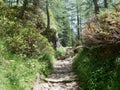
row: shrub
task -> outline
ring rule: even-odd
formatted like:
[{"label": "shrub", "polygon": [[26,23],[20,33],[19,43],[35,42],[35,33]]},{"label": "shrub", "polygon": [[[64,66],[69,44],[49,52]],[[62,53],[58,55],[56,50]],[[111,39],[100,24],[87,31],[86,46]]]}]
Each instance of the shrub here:
[{"label": "shrub", "polygon": [[78,55],[75,60],[73,65],[81,81],[82,79],[81,86],[82,86],[84,90],[119,90],[120,88],[119,83],[120,81],[119,76],[119,72],[118,70],[120,63],[118,58],[120,53],[120,27],[120,11],[118,10],[110,10],[112,11],[107,10],[103,12],[102,12],[95,17],[90,19],[87,23],[87,27],[83,31],[82,33],[83,37],[83,45],[87,47],[87,49],[84,48]]},{"label": "shrub", "polygon": [[18,35],[15,35],[12,37],[7,38],[7,42],[8,50],[12,52],[13,53],[17,54],[21,54],[29,56],[38,56],[43,55],[41,54],[45,52],[49,52],[53,55],[54,55],[54,51],[52,47],[46,38],[44,37],[36,31],[32,29],[28,28],[23,28]]},{"label": "shrub", "polygon": [[73,62],[74,70],[75,70],[77,75],[78,75],[78,79],[79,77],[81,84],[80,82],[80,86],[84,89],[82,90],[118,90],[120,89],[119,84],[120,80],[117,79],[119,75],[118,68],[119,68],[120,62],[117,61],[116,57],[111,56],[107,57],[103,57],[99,55],[102,55],[98,53],[104,53],[104,51],[100,49],[96,48],[98,49],[84,49],[80,51],[78,55],[75,59],[74,64]]},{"label": "shrub", "polygon": [[16,55],[7,51],[6,48],[6,44],[4,40],[5,39],[0,38],[0,89],[5,90],[30,90],[33,86],[34,80],[36,76],[36,73],[40,73],[40,78],[44,78],[46,76],[51,73],[54,57],[51,53],[45,52],[40,56],[39,55],[39,60],[34,58],[33,57],[29,58],[28,57],[24,58],[19,55]]},{"label": "shrub", "polygon": [[62,47],[58,47],[60,48],[57,48],[56,53],[56,57],[62,56],[66,54],[66,50]]},{"label": "shrub", "polygon": [[19,56],[11,54],[12,53],[5,52],[7,53],[2,54],[2,57],[0,57],[0,74],[1,72],[0,79],[0,89],[3,90],[30,90],[33,86],[36,76],[37,73],[40,73],[40,78],[43,78],[49,74],[50,74],[52,68],[51,67],[52,65],[48,61],[35,59],[31,58],[27,58],[23,60],[23,58]]},{"label": "shrub", "polygon": [[[54,57],[54,50],[52,47],[52,46],[44,36],[40,34],[43,30],[42,29],[45,28],[43,23],[42,28],[36,29],[35,23],[35,19],[34,21],[36,15],[32,14],[34,18],[32,18],[33,21],[28,20],[26,17],[27,16],[24,16],[24,20],[19,20],[17,17],[18,11],[19,7],[10,8],[6,6],[1,6],[0,4],[0,89],[3,90],[31,90],[32,87],[37,73],[40,73],[40,78],[42,78],[46,76],[51,73]],[[25,11],[25,15],[32,12],[27,11],[26,13]],[[42,23],[41,20],[40,23]]]},{"label": "shrub", "polygon": [[[0,18],[1,18],[0,23],[0,30],[1,30],[0,34],[2,38],[3,36],[6,41],[7,45],[8,52],[9,50],[12,53],[21,55],[26,56],[28,56],[41,57],[39,56],[45,53],[51,53],[49,54],[54,55],[54,48],[53,50],[52,46],[44,36],[39,33],[41,33],[40,30],[36,29],[37,28],[33,25],[35,24],[34,20],[33,21],[32,23],[31,21],[26,19],[24,20],[20,20],[16,17],[17,15],[13,12],[16,12],[16,9],[13,8],[9,9],[8,7],[4,7],[0,8],[2,12]],[[5,12],[4,10],[6,10],[8,8],[9,12]],[[32,14],[33,18],[34,19],[35,19],[36,16]],[[31,12],[29,12],[24,13],[27,14]],[[42,29],[44,28],[46,27],[42,27]],[[41,22],[40,22],[41,24],[43,23]],[[39,29],[41,29],[40,27]]]},{"label": "shrub", "polygon": [[120,42],[120,27],[119,29],[120,25],[120,11],[111,10],[111,11],[109,10],[105,10],[107,11],[102,12],[99,14],[98,15],[98,16],[93,18],[89,20],[88,19],[87,25],[85,29],[82,34],[83,36],[83,41],[84,45],[86,45],[88,47],[96,47],[105,46],[112,45],[116,50],[116,46],[119,46],[120,45],[119,40]]}]

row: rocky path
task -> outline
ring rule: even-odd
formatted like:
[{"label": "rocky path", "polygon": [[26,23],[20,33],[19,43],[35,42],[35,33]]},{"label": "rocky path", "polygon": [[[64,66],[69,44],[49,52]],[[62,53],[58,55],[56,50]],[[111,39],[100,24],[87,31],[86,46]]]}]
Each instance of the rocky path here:
[{"label": "rocky path", "polygon": [[38,81],[37,81],[33,88],[33,90],[80,90],[79,85],[78,87],[78,82],[76,81],[78,81],[75,74],[74,73],[72,67],[72,62],[71,58],[68,58],[64,60],[57,60],[54,66],[54,68],[52,74],[48,76],[48,77],[43,80],[46,81],[42,83]]}]

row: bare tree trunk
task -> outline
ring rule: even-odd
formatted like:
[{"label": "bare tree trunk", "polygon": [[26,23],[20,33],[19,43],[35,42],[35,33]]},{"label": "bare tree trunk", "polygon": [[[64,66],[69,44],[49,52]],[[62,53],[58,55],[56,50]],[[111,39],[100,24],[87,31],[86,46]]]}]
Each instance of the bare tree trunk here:
[{"label": "bare tree trunk", "polygon": [[104,0],[104,7],[107,8],[108,8],[108,4],[107,0]]},{"label": "bare tree trunk", "polygon": [[46,8],[47,20],[47,26],[46,31],[50,30],[50,20],[49,9],[49,5],[48,0],[46,0]]},{"label": "bare tree trunk", "polygon": [[80,11],[80,25],[79,30],[80,28],[79,37],[81,41],[82,38],[81,37],[82,25],[82,16]]},{"label": "bare tree trunk", "polygon": [[19,5],[19,0],[16,0],[17,5]]},{"label": "bare tree trunk", "polygon": [[58,32],[57,32],[55,36],[56,36],[56,48],[61,47],[62,46],[59,39]]},{"label": "bare tree trunk", "polygon": [[28,0],[24,0],[23,5],[20,12],[19,17],[21,19],[22,19],[24,15],[24,11],[26,10],[28,2]]},{"label": "bare tree trunk", "polygon": [[78,4],[76,8],[77,10],[77,32],[78,36],[77,37],[79,41],[80,38],[80,28],[79,30],[80,23],[80,19],[79,15]]},{"label": "bare tree trunk", "polygon": [[99,12],[99,6],[97,2],[97,0],[93,0],[95,12],[95,14],[98,14]]}]

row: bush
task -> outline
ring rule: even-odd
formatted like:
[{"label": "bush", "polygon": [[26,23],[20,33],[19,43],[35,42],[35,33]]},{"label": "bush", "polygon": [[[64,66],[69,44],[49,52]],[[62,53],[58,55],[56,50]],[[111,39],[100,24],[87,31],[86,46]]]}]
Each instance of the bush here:
[{"label": "bush", "polygon": [[118,60],[114,57],[113,56],[105,57],[99,56],[102,55],[98,53],[104,53],[104,51],[100,49],[96,48],[98,49],[84,49],[80,51],[77,57],[76,57],[74,62],[73,65],[77,75],[78,75],[78,79],[79,77],[81,84],[80,82],[80,86],[84,89],[82,90],[118,90],[120,89],[119,84],[120,80],[118,79],[119,77],[119,72],[118,67],[119,69],[120,62],[118,62]]},{"label": "bush", "polygon": [[9,51],[16,54],[22,54],[28,56],[39,56],[46,52],[50,52],[53,56],[54,55],[54,51],[52,47],[46,38],[44,37],[38,32],[34,30],[29,28],[26,28],[19,31],[21,32],[17,35],[12,36],[14,37],[8,37],[7,40],[8,45],[7,43],[8,49]]},{"label": "bush", "polygon": [[119,59],[118,59],[120,52],[120,15],[120,11],[118,10],[107,10],[103,12],[102,12],[95,17],[90,19],[87,23],[87,27],[83,31],[82,33],[83,37],[83,45],[87,47],[87,49],[84,48],[78,55],[75,60],[73,65],[80,80],[82,80],[81,85],[82,86],[84,90],[119,90],[120,88],[119,84],[120,80],[119,77],[119,73],[118,69],[120,65]]},{"label": "bush", "polygon": [[[9,9],[8,7],[3,7],[1,8],[0,8],[2,13],[1,14],[0,19],[1,17],[0,24],[0,30],[1,30],[0,34],[2,38],[3,36],[7,44],[7,49],[12,53],[21,55],[25,56],[29,56],[40,57],[42,54],[47,53],[51,53],[49,54],[54,55],[54,48],[53,50],[52,46],[44,36],[40,34],[40,30],[36,29],[36,27],[34,25],[35,23],[33,19],[33,22],[29,21],[31,20],[20,20],[16,17],[17,15],[13,12],[16,12],[16,9],[13,8]],[[4,10],[6,10],[8,8],[9,12],[5,12]],[[33,18],[34,19],[35,17],[36,16],[32,14]],[[31,12],[26,12],[27,14]],[[42,29],[44,28],[46,27],[42,27]],[[42,25],[42,22],[41,23]]]},{"label": "bush", "polygon": [[37,73],[40,73],[40,78],[43,78],[49,74],[50,74],[50,73],[52,69],[52,65],[49,59],[49,62],[44,60],[40,60],[31,58],[27,58],[23,60],[23,58],[19,56],[11,54],[12,53],[6,53],[2,54],[2,57],[0,57],[0,74],[1,72],[0,79],[0,89],[3,90],[30,90],[33,86],[36,76]]},{"label": "bush", "polygon": [[40,34],[40,30],[42,33],[42,29],[46,27],[43,26],[41,30],[36,29],[34,20],[33,22],[29,20],[27,20],[24,16],[24,20],[20,20],[17,18],[17,14],[19,13],[16,13],[19,8],[15,9],[13,8],[9,8],[6,6],[0,6],[0,89],[3,90],[31,90],[32,87],[36,77],[37,72],[38,73],[40,73],[40,78],[42,78],[46,76],[51,73],[54,57],[54,50],[52,47],[52,46],[44,36]]},{"label": "bush", "polygon": [[66,50],[62,47],[58,47],[60,48],[57,48],[56,53],[56,57],[62,56],[66,54]]},{"label": "bush", "polygon": [[120,42],[120,27],[119,29],[120,25],[120,11],[111,10],[111,11],[109,10],[105,10],[107,11],[101,12],[101,13],[96,16],[98,17],[90,18],[92,19],[88,20],[87,25],[85,29],[82,34],[83,36],[83,42],[85,46],[90,47],[95,47],[106,46],[111,45],[116,49],[115,47],[120,45],[119,40]]},{"label": "bush", "polygon": [[40,56],[39,60],[32,57],[33,58],[24,58],[19,55],[16,55],[8,52],[6,48],[6,44],[4,40],[5,39],[0,38],[0,89],[3,90],[29,90],[33,87],[34,81],[34,80],[36,77],[36,73],[40,73],[40,78],[44,78],[46,76],[51,73],[54,57],[51,53],[47,53],[47,52]]}]

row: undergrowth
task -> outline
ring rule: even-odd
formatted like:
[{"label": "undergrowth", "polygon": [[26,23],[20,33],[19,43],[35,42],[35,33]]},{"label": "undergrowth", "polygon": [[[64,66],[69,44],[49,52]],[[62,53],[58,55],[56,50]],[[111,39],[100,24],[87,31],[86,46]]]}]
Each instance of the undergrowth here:
[{"label": "undergrowth", "polygon": [[[20,11],[20,7],[12,7],[10,8],[6,6],[0,6],[0,50],[0,90],[31,90],[31,89],[33,86],[36,76],[37,73],[40,73],[40,78],[43,78],[49,74],[50,74],[54,60],[54,50],[52,46],[44,36],[40,34],[44,29],[45,29],[44,24],[41,19],[41,18],[36,15],[33,14],[30,10],[26,11],[25,10],[25,14],[23,20],[21,20],[18,18],[18,14],[20,13],[14,13]],[[42,26],[42,27],[37,29],[35,25],[37,22],[38,19],[39,21],[39,22]],[[28,16],[30,15],[31,17]]]},{"label": "undergrowth", "polygon": [[[44,76],[44,77],[40,77],[43,78],[46,76],[45,75],[51,74],[50,73],[52,69],[52,62],[53,58],[50,59],[52,60],[42,60],[42,57],[40,60],[32,58],[26,58],[16,55],[12,54],[8,52],[3,52],[5,53],[1,54],[0,59],[0,89],[3,90],[30,90],[32,87],[34,83],[35,78],[37,73],[40,73],[41,76]],[[51,58],[47,57],[45,58],[49,58],[49,59]],[[51,63],[49,62],[47,61],[51,61]],[[1,48],[3,48],[2,45]],[[2,53],[1,51],[0,53]]]},{"label": "undergrowth", "polygon": [[114,55],[107,57],[108,56],[104,57],[101,57],[99,53],[104,53],[103,50],[97,49],[93,49],[87,50],[89,49],[82,49],[84,50],[80,50],[80,51],[76,58],[75,59],[74,64],[73,62],[74,70],[75,70],[77,75],[80,80],[80,85],[83,89],[84,90],[120,90],[120,85],[119,87],[120,79],[120,71],[119,73],[120,65],[120,60],[119,58],[115,58]]},{"label": "undergrowth", "polygon": [[76,57],[74,62],[73,65],[76,72],[81,83],[80,82],[80,86],[84,89],[82,90],[120,90],[120,70],[119,72],[120,66],[120,44],[119,40],[120,42],[119,36],[120,38],[120,14],[119,7],[115,7],[117,8],[114,10],[107,10],[98,14],[97,17],[91,18],[91,20],[88,20],[86,28],[83,31],[82,41],[83,46],[87,47],[87,49],[85,48],[79,52],[77,57]]},{"label": "undergrowth", "polygon": [[56,53],[56,57],[62,56],[66,54],[66,49],[65,51],[64,47],[61,47],[57,48],[55,55]]}]

